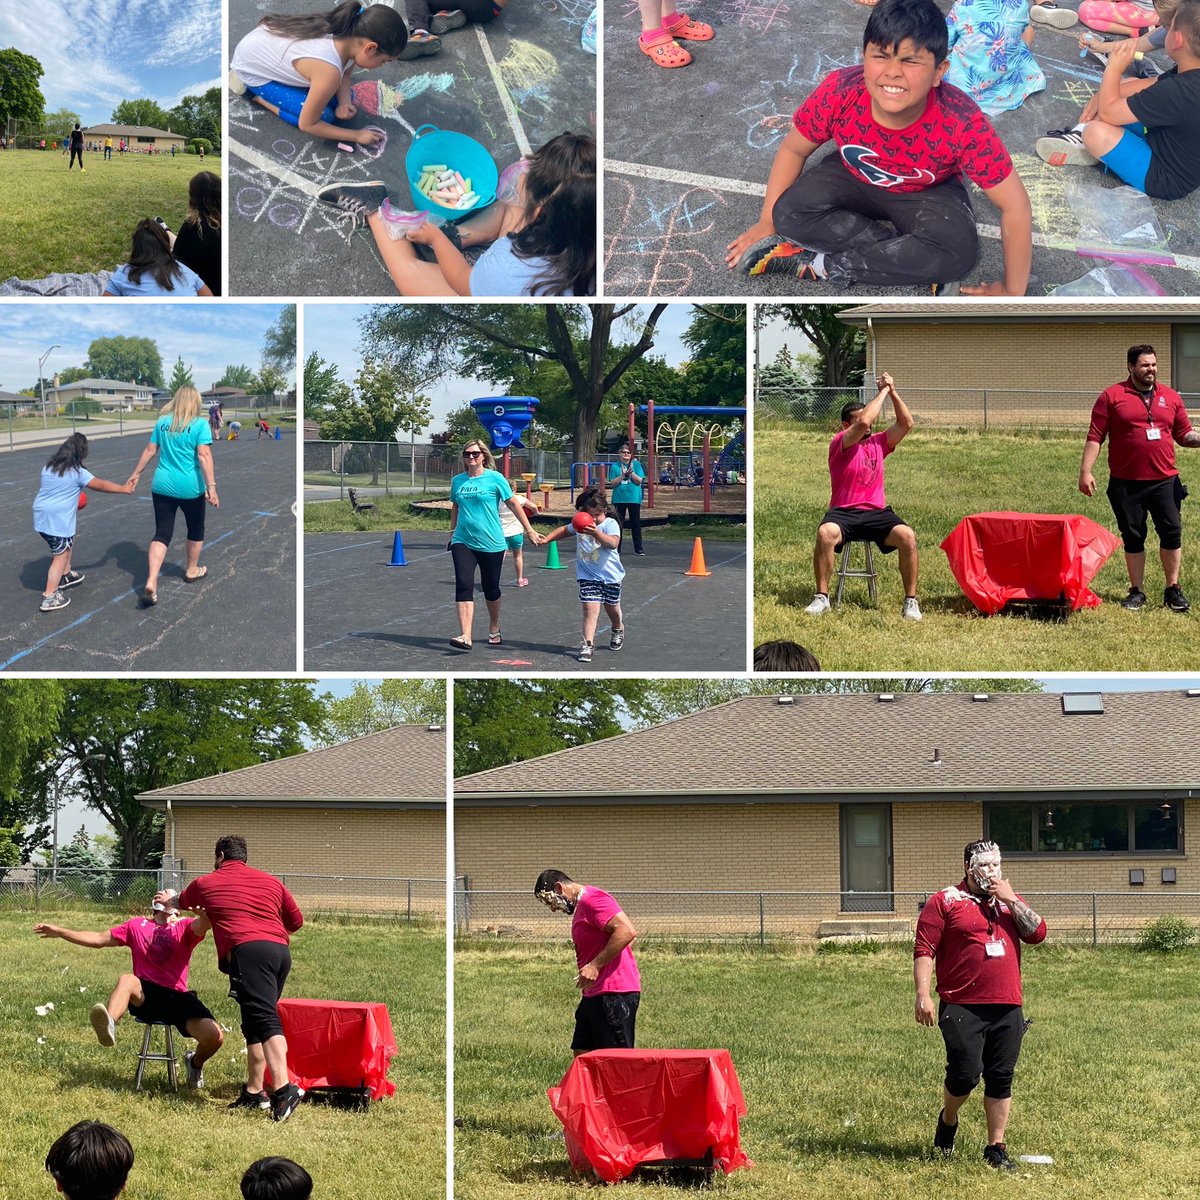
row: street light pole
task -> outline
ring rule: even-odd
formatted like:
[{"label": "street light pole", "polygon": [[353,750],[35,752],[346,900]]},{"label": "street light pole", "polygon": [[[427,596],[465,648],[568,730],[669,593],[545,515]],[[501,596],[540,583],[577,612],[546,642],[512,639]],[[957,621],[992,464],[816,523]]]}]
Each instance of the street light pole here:
[{"label": "street light pole", "polygon": [[41,401],[43,412],[43,416],[44,430],[48,428],[48,424],[45,399],[45,394],[43,372],[43,366],[46,360],[55,348],[61,348],[60,344],[54,344],[40,357],[38,366],[39,374],[39,386],[41,394]]}]

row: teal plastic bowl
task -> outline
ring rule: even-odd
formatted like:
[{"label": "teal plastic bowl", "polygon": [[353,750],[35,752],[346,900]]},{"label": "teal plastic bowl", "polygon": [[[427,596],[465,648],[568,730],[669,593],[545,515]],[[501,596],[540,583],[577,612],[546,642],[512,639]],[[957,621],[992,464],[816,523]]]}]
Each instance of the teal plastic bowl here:
[{"label": "teal plastic bowl", "polygon": [[[415,209],[431,212],[450,220],[458,220],[492,203],[495,198],[499,175],[496,165],[490,154],[481,144],[465,134],[441,129],[431,124],[425,124],[415,129],[413,141],[406,154],[405,166]],[[424,166],[441,163],[470,179],[478,198],[471,208],[454,208],[427,197],[417,187]]]}]

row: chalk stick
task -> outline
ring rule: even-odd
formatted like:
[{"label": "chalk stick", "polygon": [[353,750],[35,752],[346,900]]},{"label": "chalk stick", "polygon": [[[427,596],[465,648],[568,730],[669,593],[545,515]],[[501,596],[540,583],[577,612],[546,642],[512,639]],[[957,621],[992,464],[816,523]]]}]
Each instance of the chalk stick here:
[{"label": "chalk stick", "polygon": [[337,144],[337,148],[343,151],[352,153],[354,150],[354,145],[340,142]]},{"label": "chalk stick", "polygon": [[472,182],[470,178],[467,178],[463,183],[464,190],[469,193],[472,189]]},{"label": "chalk stick", "polygon": [[429,172],[435,172],[439,173],[447,170],[447,164],[432,164],[424,167],[422,171]]}]

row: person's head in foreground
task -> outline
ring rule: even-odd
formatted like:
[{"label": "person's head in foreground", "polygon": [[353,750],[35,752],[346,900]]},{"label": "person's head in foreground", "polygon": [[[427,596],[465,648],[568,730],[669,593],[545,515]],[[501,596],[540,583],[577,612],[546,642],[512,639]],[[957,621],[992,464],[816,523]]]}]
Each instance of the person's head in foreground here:
[{"label": "person's head in foreground", "polygon": [[1170,24],[1165,48],[1169,57],[1183,70],[1194,69],[1200,59],[1200,4],[1195,0],[1182,0],[1175,12]]},{"label": "person's head in foreground", "polygon": [[67,438],[46,463],[46,469],[61,477],[68,471],[80,468],[88,455],[88,440],[83,434],[74,433]]},{"label": "person's head in foreground", "polygon": [[176,280],[183,279],[183,273],[172,254],[170,241],[167,232],[153,219],[143,218],[135,228],[131,240],[131,252],[128,264],[128,279],[136,286],[147,273],[163,290],[171,290]]},{"label": "person's head in foreground", "polygon": [[547,906],[552,912],[568,914],[573,913],[582,887],[573,881],[564,872],[552,869],[542,871],[534,884],[534,894],[536,899]]},{"label": "person's head in foreground", "polygon": [[775,640],[762,643],[755,647],[753,658],[753,672],[819,672],[821,668],[819,662],[810,650],[793,641],[785,640]]},{"label": "person's head in foreground", "polygon": [[194,174],[189,183],[188,210],[187,221],[196,226],[201,238],[206,227],[219,231],[221,225],[221,182],[218,176],[208,171],[202,171]]},{"label": "person's head in foreground", "polygon": [[242,1177],[241,1190],[244,1200],[309,1200],[312,1194],[313,1180],[305,1169],[290,1159],[276,1156],[262,1158],[251,1164]]},{"label": "person's head in foreground", "polygon": [[248,850],[245,838],[238,835],[224,835],[216,843],[214,852],[216,865],[219,866],[222,862],[235,861],[244,863],[248,862]]},{"label": "person's head in foreground", "polygon": [[134,1151],[127,1137],[109,1125],[96,1121],[81,1121],[70,1128],[52,1144],[44,1164],[55,1180],[59,1192],[70,1200],[114,1200],[123,1191],[134,1160]]},{"label": "person's head in foreground", "polygon": [[597,524],[605,518],[608,506],[606,492],[603,487],[595,486],[590,486],[582,491],[576,498],[575,505],[577,512],[587,512]]},{"label": "person's head in foreground", "polygon": [[968,844],[964,850],[964,866],[967,882],[972,891],[980,895],[990,894],[993,884],[1002,879],[1001,852],[996,842],[981,839]]},{"label": "person's head in foreground", "polygon": [[940,84],[948,66],[948,32],[945,18],[934,0],[881,0],[871,11],[863,34],[863,58],[864,84],[872,103],[872,114],[880,123],[892,128],[904,128],[923,113],[929,92]]},{"label": "person's head in foreground", "polygon": [[532,156],[525,180],[524,228],[512,236],[513,247],[520,257],[548,259],[548,269],[533,281],[531,293],[550,295],[586,295],[594,291],[596,267],[596,141],[588,134],[563,133],[544,144]]},{"label": "person's head in foreground", "polygon": [[160,417],[171,415],[170,432],[175,433],[185,429],[199,416],[202,403],[200,394],[196,388],[190,385],[184,385],[176,391],[172,397],[160,410]]},{"label": "person's head in foreground", "polygon": [[1139,391],[1152,391],[1157,379],[1158,367],[1155,348],[1148,344],[1138,344],[1130,347],[1127,353],[1127,362],[1130,380]]}]

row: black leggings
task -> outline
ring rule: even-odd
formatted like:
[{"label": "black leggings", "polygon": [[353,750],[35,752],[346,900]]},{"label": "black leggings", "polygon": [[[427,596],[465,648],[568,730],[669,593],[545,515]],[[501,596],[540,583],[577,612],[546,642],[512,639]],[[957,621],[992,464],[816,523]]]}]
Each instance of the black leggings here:
[{"label": "black leggings", "polygon": [[882,187],[868,185],[851,175],[835,151],[809,170],[781,195],[772,213],[776,233],[807,248],[825,253],[825,266],[831,283],[848,286],[859,283],[881,287],[958,282],[974,268],[979,254],[978,234],[971,202],[961,181],[956,177],[918,192],[894,194]]},{"label": "black leggings", "polygon": [[70,150],[69,167],[69,171],[72,167],[77,157],[82,171],[83,168],[83,152],[82,147],[77,148],[72,146]]},{"label": "black leggings", "polygon": [[613,502],[623,532],[626,527],[631,531],[635,554],[642,551],[642,529],[640,515],[641,503]]},{"label": "black leggings", "polygon": [[474,595],[474,582],[475,570],[478,565],[481,587],[486,601],[495,601],[501,598],[500,582],[505,551],[489,552],[476,550],[463,543],[455,543],[450,546],[455,574],[455,602],[473,601]]},{"label": "black leggings", "polygon": [[198,498],[183,499],[152,492],[152,498],[156,527],[153,540],[169,545],[173,535],[177,509],[183,512],[187,529],[187,540],[197,542],[204,541],[205,511],[205,497],[202,493]]}]

